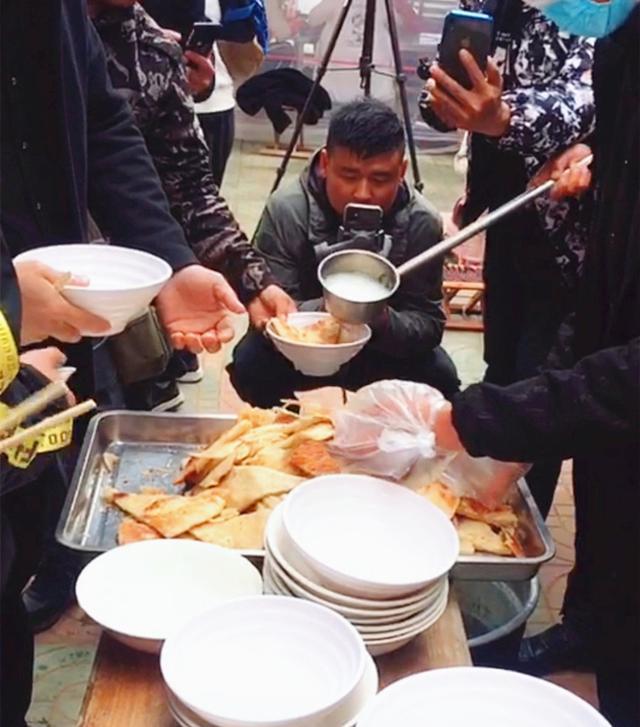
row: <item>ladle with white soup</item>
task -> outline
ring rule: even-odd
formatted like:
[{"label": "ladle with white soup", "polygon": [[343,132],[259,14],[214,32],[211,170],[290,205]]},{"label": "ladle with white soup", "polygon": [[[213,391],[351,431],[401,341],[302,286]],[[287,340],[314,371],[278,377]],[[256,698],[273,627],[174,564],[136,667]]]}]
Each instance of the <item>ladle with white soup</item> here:
[{"label": "ladle with white soup", "polygon": [[368,251],[353,250],[334,253],[323,260],[318,269],[318,276],[324,290],[325,307],[333,316],[346,323],[358,324],[371,322],[384,308],[387,301],[396,291],[400,282],[398,274],[394,266],[384,258]]}]

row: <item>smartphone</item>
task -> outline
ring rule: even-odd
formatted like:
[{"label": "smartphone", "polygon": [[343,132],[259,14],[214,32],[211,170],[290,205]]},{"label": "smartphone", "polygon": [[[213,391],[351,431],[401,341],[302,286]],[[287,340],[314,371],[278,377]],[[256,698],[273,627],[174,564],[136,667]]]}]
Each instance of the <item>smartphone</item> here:
[{"label": "smartphone", "polygon": [[185,50],[189,50],[205,57],[210,55],[213,49],[214,42],[220,38],[222,33],[222,26],[218,24],[210,22],[195,22],[183,46]]},{"label": "smartphone", "polygon": [[377,232],[382,229],[383,211],[380,206],[351,203],[346,205],[343,216],[343,225],[346,230],[353,230]]},{"label": "smartphone", "polygon": [[493,19],[490,15],[459,10],[455,10],[448,13],[445,18],[441,42],[439,48],[439,66],[452,78],[465,88],[470,89],[472,84],[465,67],[461,62],[459,56],[460,51],[464,49],[469,51],[482,71],[486,70],[487,60],[490,53],[493,33]]}]

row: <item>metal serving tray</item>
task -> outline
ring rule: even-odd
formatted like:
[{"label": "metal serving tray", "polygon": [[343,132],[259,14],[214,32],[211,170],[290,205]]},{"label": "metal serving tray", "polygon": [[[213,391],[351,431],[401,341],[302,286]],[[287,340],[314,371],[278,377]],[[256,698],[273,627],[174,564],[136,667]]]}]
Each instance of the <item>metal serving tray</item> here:
[{"label": "metal serving tray", "polygon": [[[112,411],[95,416],[89,425],[56,533],[58,541],[71,548],[89,552],[103,552],[115,546],[121,513],[103,503],[106,487],[113,487],[121,491],[136,492],[145,486],[159,487],[173,493],[177,492],[174,482],[187,456],[232,426],[236,419],[234,415],[193,415]],[[511,503],[518,514],[521,525],[521,538],[529,556],[521,559],[486,555],[461,556],[453,570],[453,578],[465,580],[528,580],[534,576],[542,564],[554,556],[555,546],[525,483],[521,481],[512,495]],[[239,551],[253,559],[262,559],[263,550]]]}]

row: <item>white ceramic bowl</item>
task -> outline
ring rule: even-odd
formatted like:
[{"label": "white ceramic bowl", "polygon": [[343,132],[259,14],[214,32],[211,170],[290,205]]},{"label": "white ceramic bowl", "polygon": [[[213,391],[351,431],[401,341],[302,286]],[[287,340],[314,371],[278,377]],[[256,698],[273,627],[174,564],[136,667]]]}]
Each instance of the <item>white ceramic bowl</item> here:
[{"label": "white ceramic bowl", "polygon": [[166,684],[178,699],[203,718],[220,727],[302,727],[317,723],[355,690],[364,673],[366,654],[363,642],[355,629],[342,617],[326,608],[302,600],[276,596],[261,596],[224,603],[195,618],[179,632],[166,641],[161,654],[161,668]]},{"label": "white ceramic bowl", "polygon": [[262,590],[262,579],[256,568],[239,554],[222,547],[200,542],[176,539],[139,542],[117,547],[97,557],[84,568],[77,581],[76,592],[79,605],[94,620],[120,641],[136,649],[159,654],[164,639],[181,628],[192,617],[216,604],[229,599],[260,594]]},{"label": "white ceramic bowl", "polygon": [[315,576],[301,559],[291,549],[290,541],[286,536],[283,524],[283,506],[281,503],[272,513],[268,521],[265,536],[265,550],[279,568],[289,586],[293,583],[303,589],[305,598],[309,594],[335,605],[359,609],[376,614],[393,612],[397,609],[418,609],[430,599],[434,591],[441,587],[439,580],[432,581],[424,589],[405,597],[390,599],[368,599],[346,595],[327,588],[312,580]]},{"label": "white ceramic bowl", "polygon": [[[269,323],[266,330],[277,350],[293,363],[294,367],[303,374],[310,376],[328,376],[336,373],[340,367],[349,361],[359,353],[369,340],[371,336],[371,329],[366,325],[344,325],[342,335],[344,342],[337,344],[307,344],[289,341],[277,335]],[[297,327],[307,327],[323,319],[330,317],[330,314],[322,312],[299,312],[288,315],[288,322]]]},{"label": "white ceramic bowl", "polygon": [[172,275],[172,269],[164,260],[143,251],[106,244],[71,244],[43,247],[29,250],[17,256],[16,261],[33,260],[41,262],[62,273],[68,272],[89,278],[89,286],[65,286],[61,294],[73,304],[109,321],[111,327],[107,335],[112,335],[121,332],[130,321],[145,310]]},{"label": "white ceramic bowl", "polygon": [[[378,689],[379,680],[377,667],[371,656],[367,654],[365,658],[365,667],[363,676],[354,691],[343,700],[322,720],[322,724],[334,727],[354,727],[358,717],[374,697]],[[206,721],[178,700],[178,698],[167,689],[167,696],[170,710],[178,723],[184,727],[210,727],[210,723]]]},{"label": "white ceramic bowl", "polygon": [[339,474],[315,478],[296,488],[283,502],[283,525],[292,545],[314,571],[323,585],[349,595],[370,598],[396,598],[418,591],[448,572],[454,564],[459,552],[459,541],[454,526],[438,508],[424,498],[407,488],[368,476]]},{"label": "white ceramic bowl", "polygon": [[414,617],[418,614],[422,613],[437,602],[445,586],[443,582],[424,599],[408,605],[395,608],[381,609],[354,608],[320,597],[301,587],[287,576],[278,564],[267,554],[263,571],[263,576],[266,589],[268,580],[271,587],[278,589],[279,593],[310,600],[333,609],[355,624],[365,625],[384,624],[393,624]]},{"label": "white ceramic bowl", "polygon": [[570,692],[547,681],[519,673],[480,667],[456,667],[419,673],[396,682],[379,693],[372,701],[359,720],[358,727],[387,727],[398,725],[405,727],[422,727],[427,724],[451,727],[538,727],[542,725],[557,727],[610,727],[609,723],[591,706]]}]

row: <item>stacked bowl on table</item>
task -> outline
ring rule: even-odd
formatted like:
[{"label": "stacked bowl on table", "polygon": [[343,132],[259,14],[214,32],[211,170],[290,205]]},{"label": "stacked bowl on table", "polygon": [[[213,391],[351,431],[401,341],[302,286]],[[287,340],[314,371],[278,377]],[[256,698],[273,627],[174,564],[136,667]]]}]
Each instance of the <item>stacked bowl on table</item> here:
[{"label": "stacked bowl on table", "polygon": [[178,724],[184,727],[351,727],[376,694],[378,685],[377,670],[356,630],[342,617],[319,605],[296,599],[268,596],[260,596],[224,603],[192,620],[180,632],[166,640],[161,656],[161,670],[167,687],[170,708]]},{"label": "stacked bowl on table", "polygon": [[401,486],[366,476],[342,474],[320,477],[301,485],[274,511],[268,523],[265,541],[264,585],[267,593],[298,597],[329,608],[347,619],[361,635],[370,654],[379,655],[396,650],[432,626],[441,616],[446,606],[448,591],[448,574],[458,555],[458,537],[450,521],[426,499]]}]

